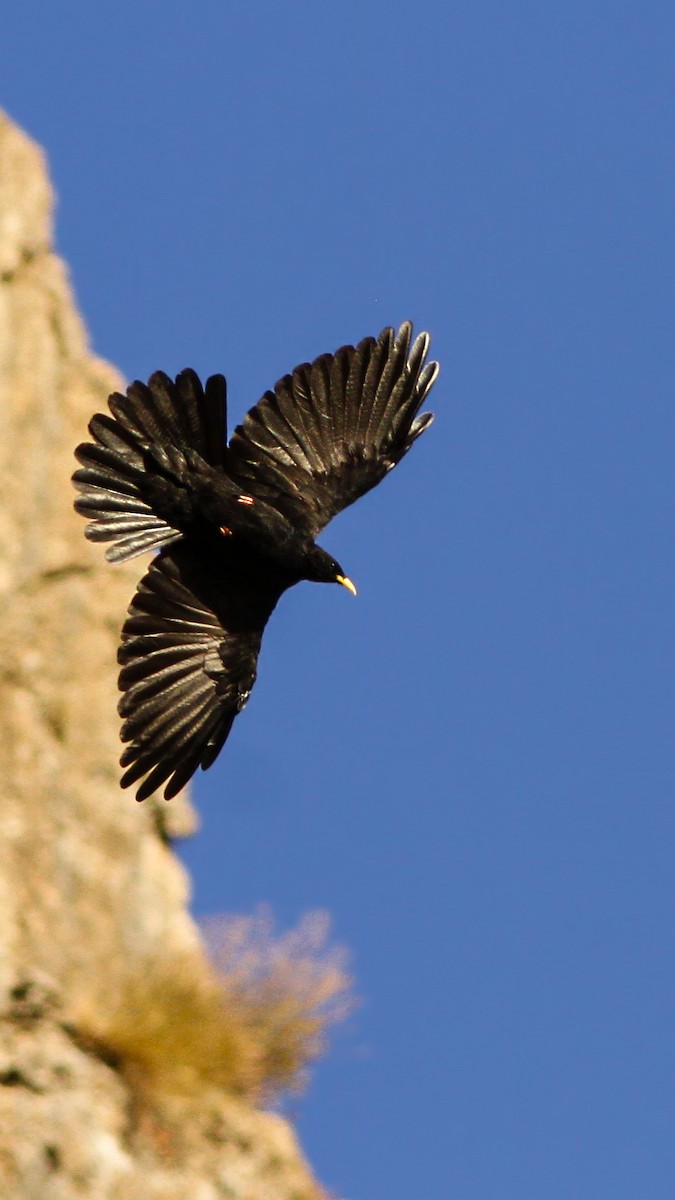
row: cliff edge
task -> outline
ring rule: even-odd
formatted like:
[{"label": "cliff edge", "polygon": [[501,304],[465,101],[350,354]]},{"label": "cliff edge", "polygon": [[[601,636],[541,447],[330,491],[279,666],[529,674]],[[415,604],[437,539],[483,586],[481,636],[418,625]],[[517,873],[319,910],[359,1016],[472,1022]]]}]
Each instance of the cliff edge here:
[{"label": "cliff edge", "polygon": [[[245,1086],[226,1088],[195,1070],[189,1086],[146,1087],[140,1054],[125,1056],[124,1037],[106,1039],[105,1030],[127,1020],[130,1029],[152,1018],[151,994],[130,986],[133,980],[181,980],[182,993],[213,996],[213,972],[187,909],[188,881],[168,842],[195,829],[195,816],[187,798],[139,805],[119,789],[116,650],[121,623],[139,573],[139,562],[111,570],[98,547],[88,545],[72,508],[73,447],[85,437],[88,418],[122,382],[114,368],[90,354],[64,266],[51,248],[52,195],[41,150],[0,113],[0,609],[0,777],[2,781],[2,825],[0,833],[0,1192],[5,1200],[315,1200],[321,1196],[286,1121],[254,1106]],[[199,1005],[193,1003],[185,1020],[199,1024]],[[165,1023],[181,1004],[165,1009]]]}]

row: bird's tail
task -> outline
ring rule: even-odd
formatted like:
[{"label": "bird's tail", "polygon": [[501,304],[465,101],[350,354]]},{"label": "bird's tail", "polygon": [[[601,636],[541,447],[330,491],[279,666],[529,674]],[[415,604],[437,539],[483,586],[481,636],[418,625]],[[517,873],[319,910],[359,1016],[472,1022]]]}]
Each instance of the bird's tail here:
[{"label": "bird's tail", "polygon": [[80,444],[75,453],[81,466],[72,478],[79,493],[74,508],[89,520],[85,533],[89,540],[114,543],[106,550],[107,559],[118,563],[181,538],[181,499],[190,470],[188,461],[196,455],[214,468],[222,465],[226,433],[226,394],[224,377],[216,375],[209,378],[204,389],[194,371],[184,369],[174,382],[162,372],[153,373],[146,386],[138,381],[130,385],[125,395],[113,393],[108,402],[112,415],[96,414],[88,426],[93,442]]}]

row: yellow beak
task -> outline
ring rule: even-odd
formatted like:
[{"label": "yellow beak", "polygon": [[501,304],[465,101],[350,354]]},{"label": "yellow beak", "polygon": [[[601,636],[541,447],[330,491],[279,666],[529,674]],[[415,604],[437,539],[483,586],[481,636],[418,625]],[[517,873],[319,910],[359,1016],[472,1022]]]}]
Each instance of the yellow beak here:
[{"label": "yellow beak", "polygon": [[336,579],[337,582],[346,588],[355,596],[357,595],[357,590],[353,582],[349,578],[342,576],[337,576]]}]

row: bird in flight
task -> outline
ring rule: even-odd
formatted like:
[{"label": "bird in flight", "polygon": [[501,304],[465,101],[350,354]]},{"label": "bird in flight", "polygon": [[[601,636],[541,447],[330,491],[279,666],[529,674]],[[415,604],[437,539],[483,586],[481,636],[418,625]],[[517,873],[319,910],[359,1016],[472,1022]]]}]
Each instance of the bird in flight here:
[{"label": "bird in flight", "polygon": [[95,414],[88,427],[93,441],[77,446],[76,510],[88,519],[86,537],[110,544],[105,555],[113,564],[158,549],[138,586],[122,630],[119,654],[123,788],[138,783],[137,800],[145,799],[163,785],[167,801],[183,788],[199,766],[212,765],[253,688],[263,630],[283,591],[303,580],[336,583],[357,592],[341,565],[314,541],[331,518],[381,481],[432,422],[432,413],[417,415],[438,373],[438,363],[426,361],[430,338],[423,332],[412,341],[412,325],[408,323],[294,368],[250,410],[226,445],[226,383],[222,375],[211,376],[203,387],[194,370],[184,370],[173,381],[161,371],[109,397],[110,414]]}]

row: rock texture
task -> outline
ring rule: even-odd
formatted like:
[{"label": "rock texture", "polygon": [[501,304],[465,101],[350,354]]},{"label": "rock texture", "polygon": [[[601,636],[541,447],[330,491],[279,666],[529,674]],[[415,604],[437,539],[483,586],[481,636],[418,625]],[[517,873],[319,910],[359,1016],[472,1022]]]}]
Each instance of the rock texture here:
[{"label": "rock texture", "polygon": [[314,1200],[319,1194],[286,1122],[219,1091],[173,1100],[161,1113],[139,1103],[124,1071],[84,1035],[81,1013],[105,1005],[119,978],[152,960],[189,962],[195,977],[209,972],[197,930],[187,912],[188,882],[166,839],[193,831],[196,819],[187,799],[140,806],[119,789],[115,654],[120,626],[140,565],[109,569],[99,548],[84,542],[82,521],[72,511],[72,447],[84,437],[88,418],[122,382],[113,367],[91,355],[63,264],[51,250],[51,193],[42,152],[0,113],[0,669],[2,817],[0,855],[0,1194],[6,1200],[210,1200]]}]

